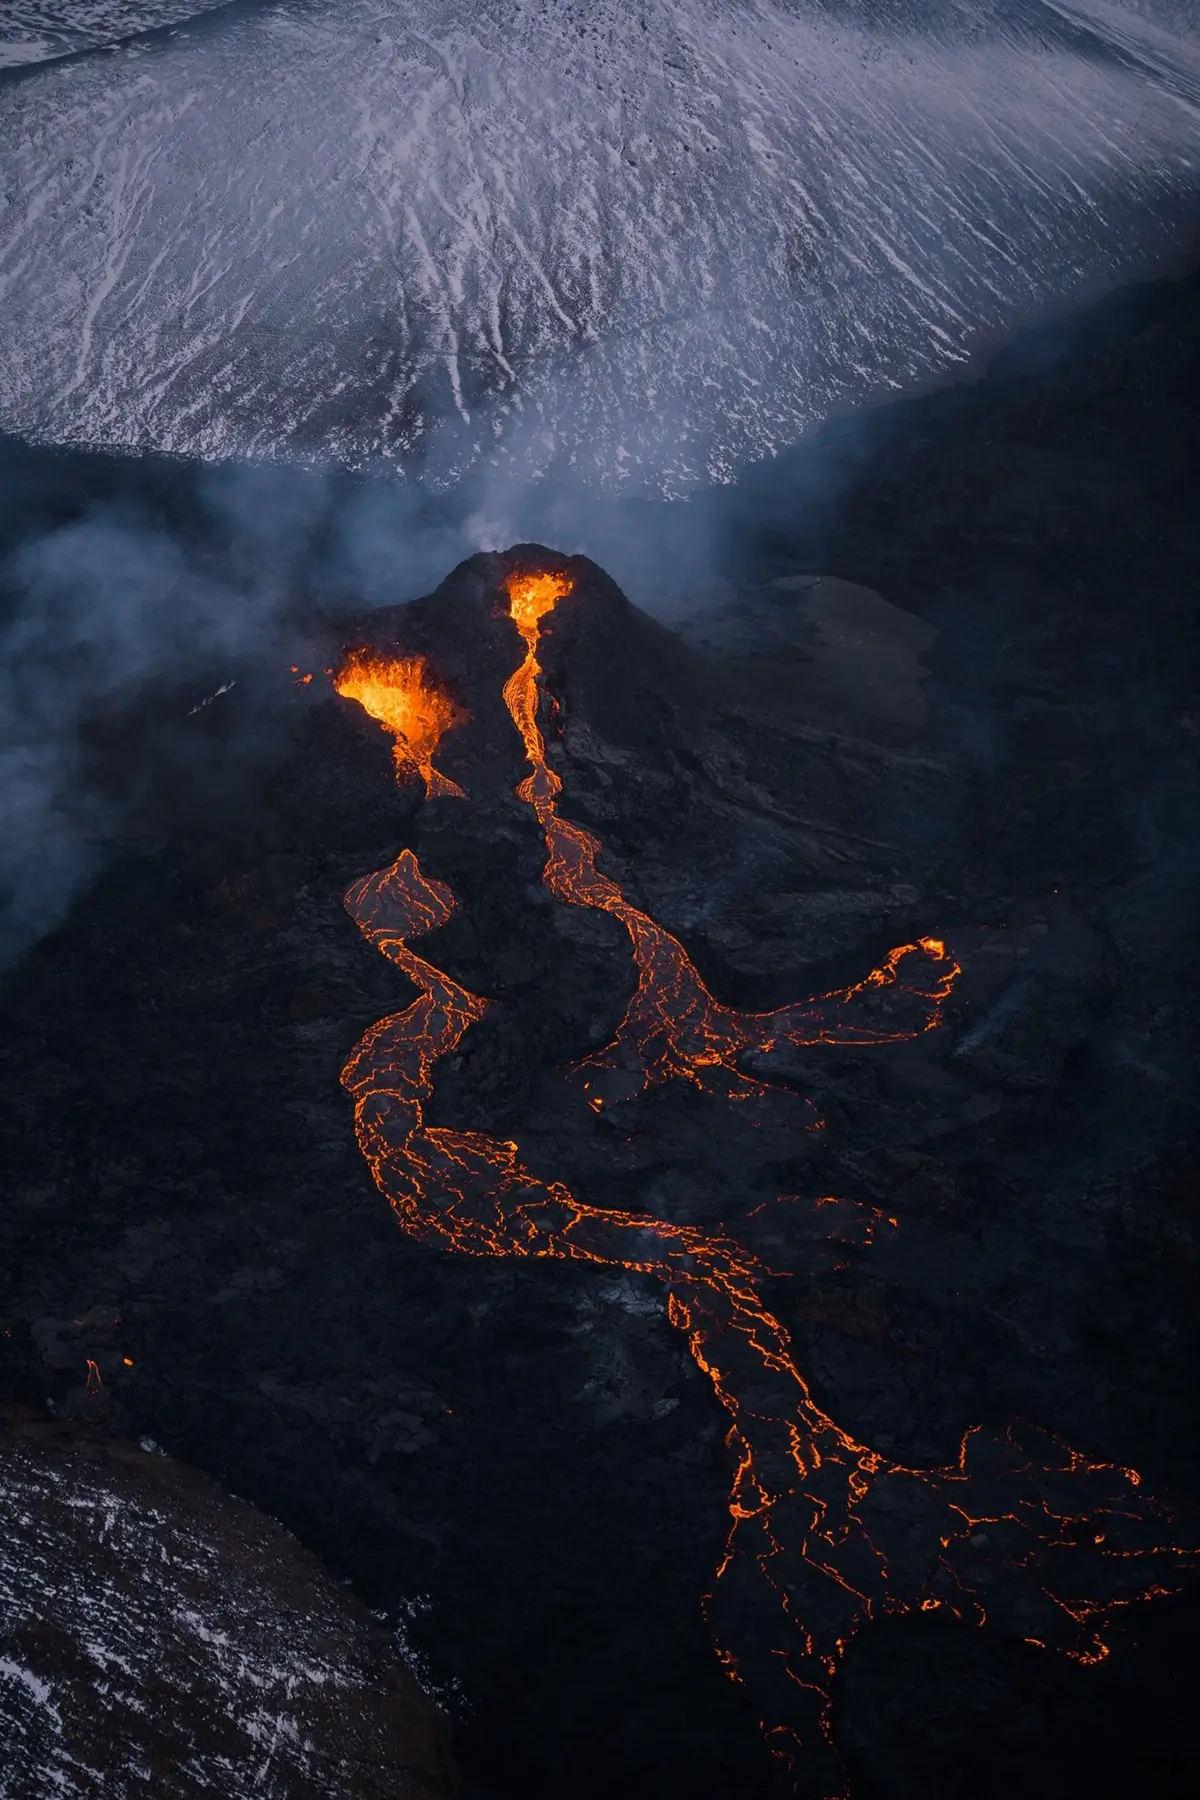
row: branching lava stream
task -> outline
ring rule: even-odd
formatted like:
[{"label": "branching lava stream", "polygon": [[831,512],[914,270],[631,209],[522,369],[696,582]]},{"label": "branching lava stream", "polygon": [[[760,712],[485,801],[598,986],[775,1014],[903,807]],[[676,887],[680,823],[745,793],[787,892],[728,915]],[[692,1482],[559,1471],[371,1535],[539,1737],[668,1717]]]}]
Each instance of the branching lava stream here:
[{"label": "branching lava stream", "polygon": [[[822,1410],[795,1361],[787,1333],[762,1296],[772,1272],[732,1237],[586,1204],[561,1182],[541,1180],[521,1165],[517,1143],[425,1124],[436,1067],[489,1005],[418,955],[409,944],[447,921],[455,897],[405,850],[392,865],[352,884],[344,903],[368,940],[415,984],[419,998],[365,1033],[341,1075],[354,1101],[358,1141],[375,1179],[405,1230],[422,1241],[474,1256],[563,1258],[643,1272],[665,1283],[668,1312],[729,1418],[727,1442],[734,1464],[728,1537],[705,1608],[727,1673],[744,1684],[769,1743],[815,1800],[844,1794],[846,1778],[830,1734],[830,1691],[840,1653],[863,1623],[893,1611],[940,1609],[969,1622],[993,1621],[1027,1639],[1093,1661],[1107,1654],[1100,1632],[1112,1608],[1159,1591],[1189,1552],[1170,1545],[1168,1514],[1143,1493],[1137,1472],[1091,1460],[1039,1430],[968,1430],[950,1465],[910,1469],[857,1440]],[[557,811],[561,780],[549,766],[539,722],[541,618],[572,590],[566,575],[512,572],[507,581],[510,611],[526,650],[503,692],[531,768],[516,793],[533,810],[546,842],[545,886],[563,903],[612,912],[629,932],[638,985],[613,1041],[576,1071],[594,1109],[673,1079],[740,1103],[768,1090],[739,1067],[741,1056],[783,1044],[876,1044],[934,1028],[958,970],[937,939],[900,947],[857,985],[766,1014],[740,1012],[715,1002],[679,942],[633,905],[596,865],[601,842]],[[432,793],[447,792],[429,762],[447,717],[419,739],[402,730]],[[369,702],[343,675],[338,691]]]}]

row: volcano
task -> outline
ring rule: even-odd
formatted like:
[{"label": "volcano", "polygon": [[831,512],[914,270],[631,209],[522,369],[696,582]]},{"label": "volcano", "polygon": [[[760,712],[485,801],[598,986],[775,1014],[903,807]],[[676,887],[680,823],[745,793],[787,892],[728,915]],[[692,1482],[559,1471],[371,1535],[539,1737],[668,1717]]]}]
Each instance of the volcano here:
[{"label": "volcano", "polygon": [[[354,1589],[452,1713],[470,1797],[685,1791],[701,1800],[811,1793],[1071,1796],[1190,1791],[1183,1671],[1194,1625],[1187,1378],[1195,1230],[1180,1167],[1192,974],[1179,895],[1189,892],[1190,682],[1184,581],[1164,579],[1191,527],[1162,408],[1113,434],[1120,462],[1151,470],[1135,512],[1098,508],[1087,483],[1055,487],[1012,573],[1028,491],[1010,478],[1073,415],[1095,445],[1108,401],[1169,362],[1163,409],[1187,391],[1168,353],[1185,298],[1159,292],[1095,329],[1075,376],[1033,370],[911,411],[819,545],[777,533],[720,604],[674,631],[639,611],[596,563],[538,543],[473,557],[412,606],[311,622],[311,654],[176,712],[199,762],[251,712],[266,750],[204,804],[172,781],[71,912],[10,974],[4,998],[8,1142],[0,1352],[7,1390],[99,1443],[148,1437],[282,1522]],[[155,776],[149,724],[138,768]]]},{"label": "volcano", "polygon": [[[514,789],[545,842],[544,886],[554,902],[605,914],[627,930],[635,987],[612,1037],[567,1071],[579,1094],[574,1118],[552,1078],[542,1080],[538,1119],[514,1140],[431,1122],[438,1070],[490,1006],[410,945],[437,936],[456,910],[452,886],[425,873],[413,848],[349,888],[344,904],[368,942],[402,970],[419,997],[368,1030],[341,1073],[355,1104],[358,1145],[403,1229],[421,1242],[473,1257],[562,1260],[657,1279],[667,1290],[667,1311],[730,1420],[725,1442],[734,1466],[728,1536],[704,1610],[717,1626],[717,1655],[734,1681],[747,1686],[771,1748],[808,1792],[832,1800],[846,1791],[831,1724],[831,1684],[846,1645],[869,1621],[914,1608],[980,1624],[997,1620],[1040,1650],[1053,1643],[1087,1664],[1110,1654],[1102,1628],[1118,1607],[1162,1593],[1200,1548],[1176,1537],[1169,1511],[1143,1492],[1140,1473],[1094,1459],[1041,1431],[967,1429],[953,1461],[933,1469],[908,1465],[851,1435],[818,1404],[766,1292],[789,1274],[753,1251],[754,1217],[786,1211],[791,1229],[769,1240],[799,1250],[808,1280],[899,1221],[871,1205],[816,1190],[816,1157],[799,1190],[760,1197],[774,1160],[790,1150],[796,1181],[805,1137],[823,1134],[826,1122],[791,1060],[796,1051],[910,1042],[937,1029],[960,969],[940,938],[899,944],[858,982],[769,1011],[743,1010],[716,1000],[678,939],[638,908],[601,864],[604,842],[561,808],[573,767],[568,731],[633,762],[645,747],[648,721],[626,686],[645,680],[660,713],[661,756],[707,787],[699,672],[585,560],[527,545],[452,577],[459,606],[439,602],[392,622],[435,652],[449,613],[455,638],[484,643],[470,616],[510,620],[525,650],[500,690],[530,770]],[[627,1173],[685,1133],[690,1108],[708,1153],[706,1206],[724,1208],[717,1228],[698,1228],[706,1207],[598,1204],[548,1170],[558,1153],[597,1184],[597,1126],[616,1127]],[[430,800],[468,803],[468,790],[433,769],[428,704],[406,739],[411,658],[369,660],[356,652],[335,684],[397,736],[397,773],[415,772]],[[498,673],[489,653],[454,672],[475,706],[477,678]],[[716,1182],[722,1136],[737,1145],[738,1167]],[[565,707],[542,661],[543,641],[569,697]],[[679,806],[665,785],[648,802],[653,812]],[[542,716],[563,744],[552,765]],[[391,676],[396,703],[380,701]],[[662,1106],[638,1104],[662,1089]]]}]

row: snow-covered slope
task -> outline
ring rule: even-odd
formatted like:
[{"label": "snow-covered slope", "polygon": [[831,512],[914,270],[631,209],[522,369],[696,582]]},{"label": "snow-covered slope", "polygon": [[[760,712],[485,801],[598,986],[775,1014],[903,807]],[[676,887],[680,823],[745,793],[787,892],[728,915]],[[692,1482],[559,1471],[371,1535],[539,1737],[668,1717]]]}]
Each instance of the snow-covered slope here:
[{"label": "snow-covered slope", "polygon": [[222,0],[5,0],[0,13],[0,71],[108,46],[134,35],[172,25],[222,4]]},{"label": "snow-covered slope", "polygon": [[0,127],[7,196],[0,235],[0,426],[41,439],[158,447],[202,456],[299,454],[403,462],[443,423],[437,452],[453,465],[485,453],[543,467],[556,457],[589,479],[646,481],[676,491],[792,438],[808,423],[880,390],[937,377],[988,335],[1066,297],[1145,270],[1176,245],[1195,191],[1200,54],[1167,0],[558,0],[280,0],[213,13],[203,26],[10,77]]},{"label": "snow-covered slope", "polygon": [[152,1794],[166,1800],[296,1800],[305,1795],[337,1795],[339,1800],[449,1800],[458,1791],[437,1712],[374,1621],[280,1526],[171,1458],[66,1427],[0,1421],[0,1745],[0,1800],[128,1800]]}]

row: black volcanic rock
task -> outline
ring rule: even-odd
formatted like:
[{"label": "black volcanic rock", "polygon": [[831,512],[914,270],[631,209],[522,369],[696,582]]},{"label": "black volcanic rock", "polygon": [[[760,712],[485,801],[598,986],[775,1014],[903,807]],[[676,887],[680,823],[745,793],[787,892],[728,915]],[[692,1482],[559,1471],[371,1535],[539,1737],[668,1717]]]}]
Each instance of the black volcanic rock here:
[{"label": "black volcanic rock", "polygon": [[322,1800],[450,1800],[459,1789],[440,1714],[405,1667],[390,1636],[277,1524],[162,1452],[0,1409],[0,1787],[9,1800],[38,1800],[45,1794],[115,1800],[141,1794]]},{"label": "black volcanic rock", "polygon": [[510,618],[504,581],[510,571],[564,573],[573,588],[543,620],[539,658],[559,708],[558,723],[565,728],[573,718],[619,752],[653,757],[666,737],[693,738],[721,689],[716,670],[655,619],[632,605],[608,575],[586,556],[564,557],[544,545],[520,544],[502,554],[482,552],[459,565],[430,596],[400,607],[382,609],[334,628],[330,655],[352,645],[426,656],[445,686],[470,717],[445,739],[437,762],[450,776],[470,780],[472,797],[510,792],[525,772],[523,753],[502,699],[503,680],[521,662],[525,647]]},{"label": "black volcanic rock", "polygon": [[[501,693],[525,651],[507,613],[504,575],[514,569],[562,571],[573,588],[543,620],[539,657],[545,677],[540,720],[551,765],[564,780],[563,810],[604,838],[602,865],[618,872],[629,893],[672,930],[684,930],[706,976],[731,997],[768,1005],[782,983],[804,983],[802,971],[858,944],[878,948],[892,922],[906,920],[936,870],[937,842],[961,786],[960,771],[921,742],[920,729],[860,715],[836,730],[785,651],[804,642],[786,628],[769,636],[769,666],[746,645],[732,655],[727,638],[689,643],[635,606],[594,562],[529,544],[467,560],[429,598],[352,622],[341,636],[384,653],[423,654],[470,718],[444,738],[437,763],[528,847],[530,886],[540,874],[540,841],[526,808],[511,797],[526,767]],[[460,828],[477,839],[481,822],[450,803],[437,803],[421,819],[421,842],[437,846],[431,870],[470,880],[469,871],[445,857]],[[619,956],[623,934],[557,907],[557,926],[574,936],[601,933]],[[851,647],[836,719],[857,676]],[[930,635],[917,619],[889,610],[924,642]]]},{"label": "black volcanic rock", "polygon": [[[545,671],[547,687],[557,699],[562,727],[569,732],[574,718],[605,743],[645,760],[660,755],[673,740],[685,751],[714,709],[721,692],[720,671],[654,618],[633,605],[604,571],[586,557],[573,557],[560,564],[574,583],[572,590],[544,619],[539,659]],[[536,565],[549,554],[539,546],[514,546],[505,557],[517,566]]]},{"label": "black volcanic rock", "polygon": [[[1028,1419],[1143,1474],[1148,1489],[1185,1501],[1197,1492],[1194,1369],[1200,1237],[1194,1197],[1196,960],[1194,519],[1177,464],[1194,435],[1195,282],[1130,298],[1047,362],[899,409],[884,449],[814,535],[809,508],[746,543],[746,568],[721,611],[673,638],[579,559],[576,594],[546,619],[544,729],[565,812],[603,840],[599,865],[680,939],[722,1001],[765,1008],[858,978],[887,947],[935,932],[963,965],[944,1028],[907,1045],[771,1049],[752,1065],[774,1084],[769,1115],[741,1121],[682,1083],[594,1116],[563,1071],[610,1036],[633,984],[627,936],[616,922],[549,897],[538,830],[512,791],[525,769],[499,690],[522,654],[499,589],[504,559],[473,557],[424,602],[333,627],[322,662],[353,641],[423,651],[472,715],[436,757],[470,797],[420,805],[419,783],[395,784],[385,734],[319,682],[272,691],[276,768],[211,817],[192,805],[145,835],[10,977],[3,997],[8,1160],[0,1219],[0,1358],[8,1391],[86,1420],[97,1406],[87,1362],[101,1371],[109,1427],[149,1435],[282,1519],[457,1683],[460,1752],[479,1800],[597,1800],[618,1790],[766,1800],[783,1780],[758,1738],[754,1702],[721,1675],[699,1611],[729,1523],[726,1422],[647,1277],[578,1265],[451,1257],[398,1230],[356,1150],[338,1073],[365,1028],[413,999],[413,987],[365,944],[341,907],[347,885],[410,847],[459,900],[447,924],[417,947],[494,1005],[437,1073],[432,1122],[512,1136],[529,1167],[612,1209],[732,1232],[782,1274],[770,1293],[820,1405],[884,1453],[930,1464],[953,1454],[963,1427]],[[839,1678],[835,1722],[857,1800],[1028,1793],[1054,1800],[1191,1792],[1188,1661],[1196,1604],[1186,1596],[1128,1610],[1108,1663],[1090,1669],[940,1618],[896,1619],[862,1633]],[[897,1219],[868,1244],[776,1201],[800,1192]],[[833,637],[864,622],[887,637],[863,655]],[[795,1128],[809,1102],[828,1122],[822,1134]],[[905,697],[880,705],[882,666]]]}]

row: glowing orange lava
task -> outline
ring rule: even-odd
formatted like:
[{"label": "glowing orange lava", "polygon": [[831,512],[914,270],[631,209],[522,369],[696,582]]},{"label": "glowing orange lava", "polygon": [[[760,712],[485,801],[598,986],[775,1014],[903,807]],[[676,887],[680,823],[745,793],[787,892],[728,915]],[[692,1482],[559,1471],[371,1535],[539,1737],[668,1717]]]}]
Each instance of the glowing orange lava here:
[{"label": "glowing orange lava", "polygon": [[433,768],[432,757],[444,732],[465,721],[465,716],[430,673],[425,657],[415,656],[387,659],[367,650],[352,651],[333,683],[338,694],[356,701],[394,737],[393,751],[398,773],[413,769],[424,778],[427,797],[442,796],[465,797],[459,785]]},{"label": "glowing orange lava", "polygon": [[[1112,1607],[1155,1593],[1186,1554],[1167,1541],[1167,1514],[1143,1493],[1137,1472],[1091,1460],[1042,1432],[970,1429],[947,1467],[911,1468],[855,1439],[819,1406],[794,1358],[787,1331],[762,1298],[771,1271],[730,1236],[593,1206],[523,1167],[515,1142],[425,1124],[435,1068],[489,1005],[414,952],[407,941],[444,925],[456,904],[447,885],[424,876],[407,849],[392,865],[353,884],[344,902],[366,937],[420,990],[410,1007],[377,1023],[356,1046],[341,1076],[355,1103],[356,1135],[376,1181],[408,1233],[466,1255],[566,1258],[653,1275],[666,1285],[668,1313],[725,1410],[734,1469],[727,1544],[705,1605],[724,1668],[755,1697],[769,1745],[790,1764],[802,1749],[806,1792],[821,1800],[844,1793],[844,1775],[830,1736],[830,1687],[842,1650],[863,1623],[893,1611],[940,1609],[976,1624],[989,1618],[1023,1637],[1092,1661],[1107,1653],[1099,1632]],[[769,1090],[737,1066],[743,1053],[787,1043],[878,1043],[932,1028],[958,968],[933,938],[897,949],[860,984],[769,1013],[743,1013],[715,1002],[678,941],[627,901],[616,883],[595,867],[600,841],[556,813],[561,781],[548,766],[539,723],[539,619],[572,589],[566,577],[514,575],[507,591],[527,653],[503,691],[532,769],[516,792],[532,807],[546,839],[545,885],[563,902],[612,912],[629,931],[638,987],[613,1042],[579,1069],[592,1106],[674,1079],[738,1101]],[[825,1195],[808,1202],[814,1215],[846,1211]],[[746,1617],[762,1620],[739,1653]]]},{"label": "glowing orange lava", "polygon": [[512,573],[506,583],[510,606],[510,614],[530,650],[536,647],[542,617],[554,608],[559,600],[568,596],[573,591],[573,582],[564,574],[553,572]]}]

